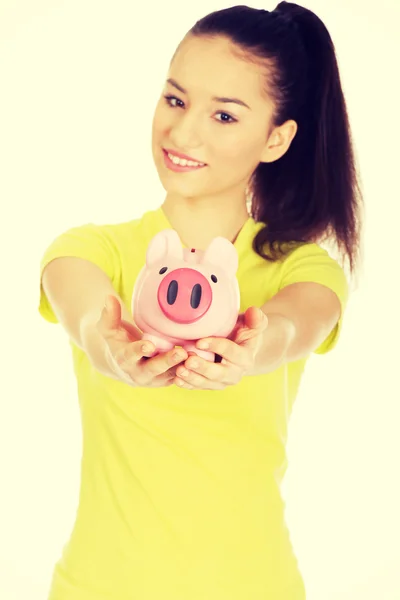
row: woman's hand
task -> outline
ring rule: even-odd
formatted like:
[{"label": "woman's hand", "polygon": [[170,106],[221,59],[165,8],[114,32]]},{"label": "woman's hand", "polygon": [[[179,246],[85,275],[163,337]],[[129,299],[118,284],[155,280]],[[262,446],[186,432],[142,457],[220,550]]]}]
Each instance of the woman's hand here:
[{"label": "woman's hand", "polygon": [[106,356],[107,362],[115,378],[134,387],[162,387],[169,386],[174,382],[176,366],[188,357],[187,352],[181,348],[176,348],[148,359],[155,350],[155,346],[150,341],[142,340],[142,333],[133,324],[122,319],[121,314],[121,306],[117,298],[113,296],[109,296],[96,327],[97,331],[105,342]]},{"label": "woman's hand", "polygon": [[227,386],[239,383],[243,376],[253,369],[256,356],[262,342],[264,332],[268,324],[268,317],[258,307],[249,307],[244,314],[239,315],[237,323],[229,338],[220,338],[212,337],[199,340],[195,345],[201,349],[207,349],[221,356],[223,360],[219,363],[213,363],[191,354],[184,364],[176,368],[176,376],[174,383],[180,387],[191,389],[222,390]]}]

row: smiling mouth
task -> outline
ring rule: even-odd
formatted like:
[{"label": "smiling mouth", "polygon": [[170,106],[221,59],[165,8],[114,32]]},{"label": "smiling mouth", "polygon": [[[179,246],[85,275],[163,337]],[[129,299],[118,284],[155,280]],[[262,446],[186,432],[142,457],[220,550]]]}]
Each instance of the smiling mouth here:
[{"label": "smiling mouth", "polygon": [[191,160],[181,158],[163,149],[163,153],[165,162],[167,167],[174,171],[180,172],[197,170],[203,168],[208,165],[207,164]]}]

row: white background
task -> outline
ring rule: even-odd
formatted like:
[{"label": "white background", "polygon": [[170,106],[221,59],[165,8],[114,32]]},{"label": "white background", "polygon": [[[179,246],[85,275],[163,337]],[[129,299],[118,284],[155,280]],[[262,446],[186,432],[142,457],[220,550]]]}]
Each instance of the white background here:
[{"label": "white background", "polygon": [[[142,3],[124,0],[0,1],[0,160],[1,243],[0,530],[0,599],[5,600],[46,600],[52,569],[69,535],[77,504],[81,447],[80,419],[67,337],[60,327],[47,324],[38,316],[39,260],[47,244],[66,228],[88,222],[106,223],[131,219],[161,204],[165,196],[152,162],[150,138],[152,116],[174,48],[198,17],[231,4],[219,1]],[[308,600],[400,600],[400,473],[399,309],[399,267],[396,244],[400,214],[399,173],[399,40],[400,4],[397,0],[380,0],[378,4],[361,0],[316,0],[304,3],[324,20],[335,43],[365,192],[366,212],[364,267],[357,290],[351,297],[339,346],[329,355],[312,357],[291,419],[289,450],[290,465],[284,487],[290,530],[308,590]],[[249,5],[273,10],[274,2]]]}]

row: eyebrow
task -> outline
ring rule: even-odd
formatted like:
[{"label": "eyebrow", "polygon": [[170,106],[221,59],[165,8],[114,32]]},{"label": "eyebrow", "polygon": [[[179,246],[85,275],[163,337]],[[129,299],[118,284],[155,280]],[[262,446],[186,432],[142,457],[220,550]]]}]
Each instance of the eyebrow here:
[{"label": "eyebrow", "polygon": [[[251,109],[246,103],[241,100],[236,98],[222,97],[217,97],[215,96],[211,99],[214,101],[224,103],[235,103],[239,105],[243,106],[251,110]],[[167,79],[168,83],[177,89],[183,94],[187,94],[187,90],[186,90],[172,78]]]}]

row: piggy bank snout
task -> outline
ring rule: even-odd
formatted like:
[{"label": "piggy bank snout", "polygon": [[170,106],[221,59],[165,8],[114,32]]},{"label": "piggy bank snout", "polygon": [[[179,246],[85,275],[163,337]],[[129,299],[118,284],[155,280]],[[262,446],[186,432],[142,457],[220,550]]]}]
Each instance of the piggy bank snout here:
[{"label": "piggy bank snout", "polygon": [[163,279],[158,288],[158,302],[161,309],[167,318],[175,322],[185,324],[193,323],[205,315],[209,309],[212,302],[212,290],[208,281],[204,275],[195,269],[187,268],[179,268],[172,271]]}]

